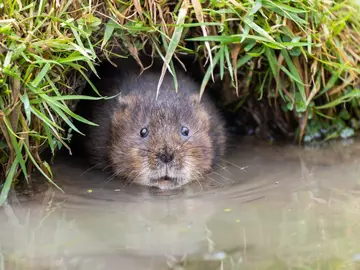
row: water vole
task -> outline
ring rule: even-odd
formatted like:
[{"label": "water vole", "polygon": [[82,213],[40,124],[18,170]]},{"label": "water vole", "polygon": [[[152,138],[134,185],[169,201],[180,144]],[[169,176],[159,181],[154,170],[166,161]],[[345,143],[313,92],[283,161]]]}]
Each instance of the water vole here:
[{"label": "water vole", "polygon": [[224,153],[226,139],[223,121],[214,105],[205,94],[199,102],[199,86],[179,68],[176,72],[178,83],[178,92],[175,92],[173,77],[167,71],[156,99],[156,91],[161,71],[158,67],[154,66],[147,69],[140,75],[140,67],[134,62],[130,60],[118,62],[118,67],[100,73],[101,80],[93,81],[99,91],[108,95],[121,94],[112,99],[98,101],[94,102],[90,109],[90,120],[100,125],[96,127],[89,127],[85,139],[85,149],[91,163],[98,167],[111,169],[113,174],[124,179],[141,185],[152,186],[162,189],[172,189],[202,178],[214,165]]}]

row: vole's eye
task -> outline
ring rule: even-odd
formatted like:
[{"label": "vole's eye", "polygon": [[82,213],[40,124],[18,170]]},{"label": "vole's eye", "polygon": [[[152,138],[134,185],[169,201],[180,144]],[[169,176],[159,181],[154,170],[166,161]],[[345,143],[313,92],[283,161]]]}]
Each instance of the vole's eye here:
[{"label": "vole's eye", "polygon": [[183,126],[182,128],[181,126],[181,133],[182,135],[187,137],[189,134],[189,129],[188,128]]},{"label": "vole's eye", "polygon": [[147,128],[142,128],[140,131],[140,136],[143,138],[147,137],[147,136],[149,132]]}]

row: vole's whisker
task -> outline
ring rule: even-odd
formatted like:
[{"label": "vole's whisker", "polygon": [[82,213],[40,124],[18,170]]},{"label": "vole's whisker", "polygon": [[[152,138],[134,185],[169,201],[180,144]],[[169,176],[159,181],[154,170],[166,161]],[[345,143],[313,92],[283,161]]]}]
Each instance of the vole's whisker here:
[{"label": "vole's whisker", "polygon": [[82,176],[93,169],[97,167],[99,167],[106,162],[104,161],[102,162],[101,162],[92,166],[84,171],[85,172],[83,172],[79,175]]}]

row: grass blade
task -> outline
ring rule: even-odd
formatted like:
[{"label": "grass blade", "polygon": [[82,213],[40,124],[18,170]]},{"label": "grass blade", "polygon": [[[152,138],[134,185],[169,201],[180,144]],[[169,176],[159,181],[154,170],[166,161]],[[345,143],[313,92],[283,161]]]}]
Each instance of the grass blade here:
[{"label": "grass blade", "polygon": [[10,169],[8,173],[4,184],[1,190],[0,197],[0,207],[5,203],[13,181],[17,170],[18,164],[19,164],[18,159],[15,159],[15,160],[12,164]]},{"label": "grass blade", "polygon": [[[184,23],[186,15],[187,14],[189,5],[188,0],[184,0],[184,1],[179,11],[177,23],[178,26],[174,29],[173,35],[169,43],[166,53],[165,58],[165,62],[163,66],[160,78],[158,83],[156,97],[158,97],[159,91],[167,68],[170,62],[178,44],[180,40],[183,31],[183,27],[179,26],[179,25]],[[171,72],[170,68],[169,71]]]},{"label": "grass blade", "polygon": [[4,123],[9,131],[12,131],[8,133],[10,137],[12,145],[15,151],[16,158],[17,158],[20,165],[26,181],[28,181],[28,176],[24,158],[23,159],[22,150],[22,142],[20,146],[15,136],[13,135],[15,134],[11,126],[7,117],[3,117]]},{"label": "grass blade", "polygon": [[[201,99],[202,96],[205,90],[207,84],[211,75],[213,68],[214,67],[209,66],[206,72],[202,81],[202,83],[200,89],[200,93],[199,98]],[[214,60],[214,66],[216,65],[220,58],[221,53],[220,51],[215,55]],[[231,67],[231,64],[230,65]]]},{"label": "grass blade", "polygon": [[284,57],[285,61],[289,68],[293,78],[296,78],[295,81],[298,88],[301,96],[304,103],[306,103],[306,97],[304,84],[297,70],[290,57],[288,53],[285,49],[282,49],[281,52]]},{"label": "grass blade", "polygon": [[32,162],[41,174],[52,184],[60,190],[60,191],[64,193],[64,191],[54,182],[53,181],[42,169],[36,161],[26,145],[24,145],[24,147],[28,155]]}]

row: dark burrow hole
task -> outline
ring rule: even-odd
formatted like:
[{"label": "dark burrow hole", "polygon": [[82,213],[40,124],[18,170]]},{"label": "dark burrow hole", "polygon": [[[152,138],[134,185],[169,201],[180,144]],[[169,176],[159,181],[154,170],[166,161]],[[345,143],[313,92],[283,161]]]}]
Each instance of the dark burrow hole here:
[{"label": "dark burrow hole", "polygon": [[[259,99],[258,94],[255,90],[247,93],[242,93],[242,84],[245,79],[245,74],[238,72],[239,88],[239,92],[237,96],[235,89],[231,84],[229,76],[225,76],[221,81],[219,77],[219,68],[214,68],[214,82],[210,79],[207,85],[206,90],[219,110],[224,119],[228,133],[230,137],[247,136],[254,136],[259,139],[274,142],[282,142],[294,143],[294,131],[296,128],[296,122],[292,119],[286,119],[281,110],[271,106],[266,98]],[[201,85],[206,69],[205,71],[203,62],[193,56],[180,56],[177,58],[181,61],[181,65],[175,58],[173,61],[175,68],[182,69],[186,68],[186,73]],[[83,117],[88,118],[90,109],[88,109],[94,101],[85,100],[74,105],[75,112]],[[85,153],[81,147],[82,136],[73,132],[73,138],[70,145],[74,155]],[[110,64],[106,59],[96,67],[102,72],[113,72],[114,66]],[[93,90],[83,85],[76,89],[76,93],[85,95],[96,96]],[[151,60],[147,57],[141,55],[141,60],[144,66],[150,65]],[[81,130],[83,124],[76,120],[74,120],[75,125]],[[157,64],[162,63],[162,59],[155,59]],[[94,79],[95,74],[91,74],[90,79]],[[248,89],[256,89],[256,86],[252,86]],[[110,60],[116,63],[116,60]]]}]

